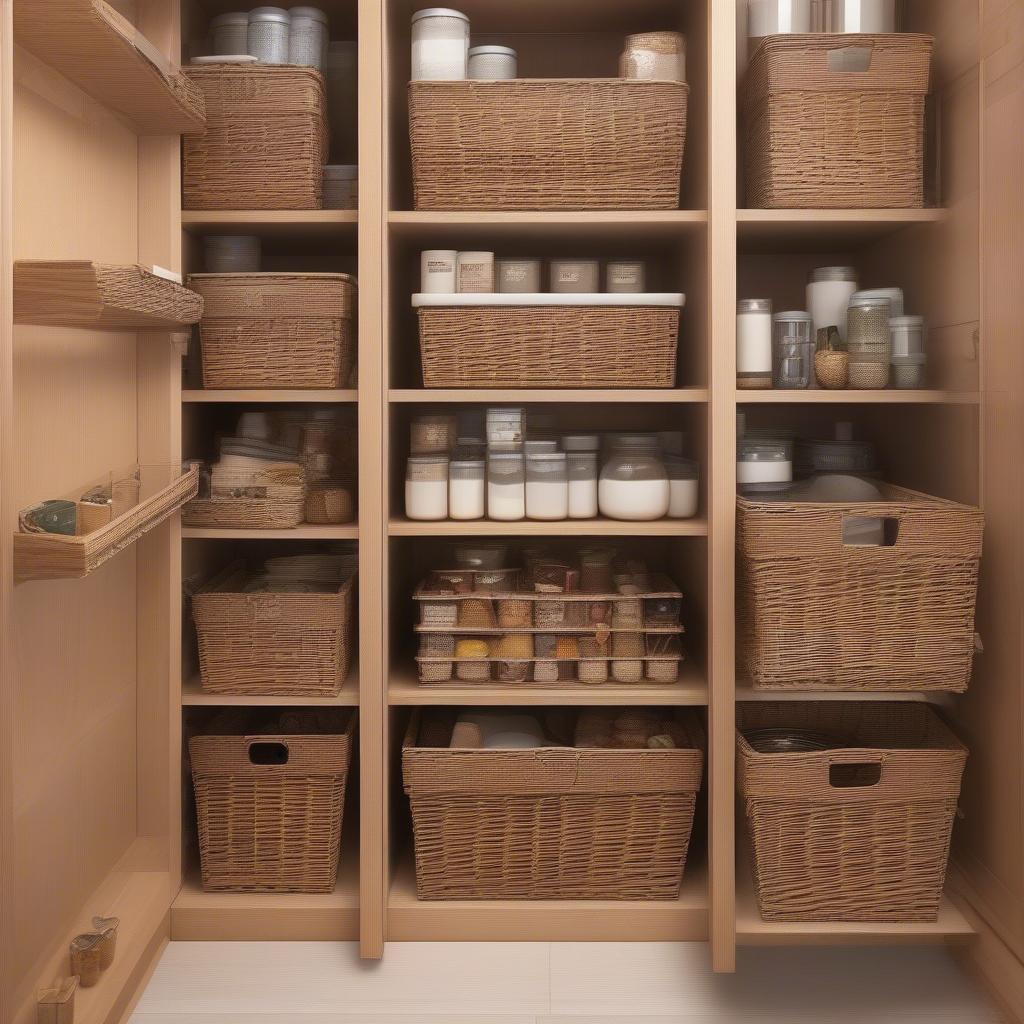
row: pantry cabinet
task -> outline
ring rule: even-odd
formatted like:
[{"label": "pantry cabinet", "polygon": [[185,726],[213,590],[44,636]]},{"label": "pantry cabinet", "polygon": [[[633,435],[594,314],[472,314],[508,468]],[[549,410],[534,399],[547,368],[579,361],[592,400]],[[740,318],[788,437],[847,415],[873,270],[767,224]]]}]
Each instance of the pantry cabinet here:
[{"label": "pantry cabinet", "polygon": [[[951,942],[1015,1017],[1024,1020],[1024,468],[1024,369],[1016,327],[1022,280],[1021,122],[1024,118],[1024,7],[1019,0],[905,0],[903,28],[935,37],[926,125],[924,208],[760,209],[746,205],[743,120],[747,0],[463,1],[476,43],[514,46],[523,78],[614,78],[624,35],[669,28],[687,36],[687,128],[679,209],[458,210],[415,207],[409,129],[410,0],[321,0],[334,38],[358,42],[358,210],[181,209],[181,133],[202,132],[205,105],[180,68],[199,50],[212,17],[238,7],[226,0],[0,0],[0,505],[5,536],[0,556],[0,1021],[30,1024],[38,991],[67,973],[67,944],[98,915],[121,918],[116,959],[97,985],[76,993],[76,1021],[100,1024],[122,1021],[167,940],[353,940],[367,959],[386,957],[388,941],[690,941],[708,943],[716,970],[734,971],[739,946]],[[891,483],[983,509],[985,524],[973,675],[966,693],[760,691],[737,670],[736,453],[738,412],[749,426],[825,436],[843,419],[882,453]],[[421,712],[465,705],[524,708],[649,707],[683,710],[707,739],[702,788],[680,894],[671,899],[418,899],[401,746]],[[736,799],[736,709],[747,701],[837,699],[932,703],[969,750],[945,892],[934,922],[765,921],[758,911],[746,821]],[[547,538],[604,539],[666,571],[685,591],[685,659],[677,684],[420,686],[415,664],[413,590],[459,538],[508,538],[521,547]],[[685,293],[672,388],[624,378],[614,387],[424,387],[416,309],[420,251],[433,248],[644,260],[664,293]],[[174,507],[82,572],[30,579],[18,567],[19,512],[124,467],[209,458],[217,435],[248,410],[336,410],[359,464],[356,522],[280,529],[184,526]],[[416,417],[497,404],[555,413],[564,429],[685,431],[702,470],[697,515],[689,519],[425,522],[406,517],[404,487],[410,428]],[[356,718],[358,768],[349,779],[338,880],[330,893],[210,892],[202,888],[186,738],[224,708],[349,708]],[[47,294],[98,294],[104,266],[202,274],[205,235],[258,235],[267,271],[353,275],[357,280],[357,374],[328,389],[204,388],[189,315],[136,315],[93,300],[88,316],[24,305],[18,279]],[[338,695],[285,698],[215,694],[203,689],[185,590],[237,559],[305,552],[328,544],[358,552],[358,654]],[[927,390],[737,390],[736,299],[771,294],[778,309],[803,309],[807,272],[822,265],[854,266],[864,280],[898,282],[931,331]]]}]

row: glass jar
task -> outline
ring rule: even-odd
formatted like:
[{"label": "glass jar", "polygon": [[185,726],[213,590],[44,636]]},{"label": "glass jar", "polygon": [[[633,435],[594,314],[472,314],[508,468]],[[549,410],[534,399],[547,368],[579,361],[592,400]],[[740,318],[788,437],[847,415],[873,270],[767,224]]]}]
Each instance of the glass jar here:
[{"label": "glass jar", "polygon": [[787,311],[773,315],[773,386],[778,389],[807,389],[810,383],[813,354],[812,319],[809,313],[802,311]]},{"label": "glass jar", "polygon": [[487,444],[493,446],[498,446],[523,443],[524,411],[522,407],[489,407],[486,412],[486,424]]},{"label": "glass jar", "polygon": [[791,448],[785,441],[770,439],[754,439],[744,438],[737,443],[737,483],[742,489],[752,485],[757,486],[791,482],[793,477]]},{"label": "glass jar", "polygon": [[407,461],[405,496],[406,515],[409,519],[419,521],[436,521],[448,518],[448,457],[444,455],[410,455]]},{"label": "glass jar", "polygon": [[[847,336],[847,311],[850,299],[858,287],[856,269],[846,266],[829,266],[816,268],[810,272],[806,289],[806,307],[812,319],[812,340],[817,344],[819,331],[834,327],[844,342]],[[817,374],[812,372],[811,387],[818,387]],[[835,360],[832,361],[833,378],[836,371]],[[845,371],[845,354],[841,362]],[[829,369],[827,359],[825,369]]]},{"label": "glass jar", "polygon": [[550,265],[550,292],[560,294],[595,293],[599,291],[599,261],[591,259],[552,259]]},{"label": "glass jar", "polygon": [[517,76],[517,55],[515,50],[508,47],[493,45],[483,45],[470,48],[468,52],[468,78],[472,80],[492,81],[503,80],[514,80]]},{"label": "glass jar", "polygon": [[565,452],[532,452],[526,456],[526,518],[537,520],[562,520],[568,518],[568,494],[567,465]]},{"label": "glass jar", "polygon": [[541,260],[536,258],[501,258],[496,261],[496,271],[498,293],[513,294],[535,294],[541,292]]},{"label": "glass jar", "polygon": [[770,299],[741,299],[737,304],[736,345],[737,389],[770,389],[772,385],[772,308]]},{"label": "glass jar", "polygon": [[822,8],[824,22],[816,31],[832,33],[867,33],[876,34],[896,32],[896,0],[832,0]]},{"label": "glass jar", "polygon": [[606,289],[608,293],[643,293],[645,289],[646,270],[645,263],[639,260],[625,259],[608,260],[606,268]]},{"label": "glass jar", "polygon": [[892,316],[889,321],[891,348],[891,354],[892,358],[916,355],[924,355],[926,351],[925,345],[926,331],[924,317],[920,316]]},{"label": "glass jar", "polygon": [[627,79],[686,82],[686,41],[682,33],[667,31],[643,33],[627,36],[620,62],[620,77]]},{"label": "glass jar", "polygon": [[858,290],[851,297],[851,302],[855,299],[885,299],[890,302],[890,317],[900,317],[904,315],[904,294],[901,288],[895,286]]},{"label": "glass jar", "polygon": [[323,68],[328,44],[328,18],[325,12],[317,8],[308,6],[292,7],[289,12],[291,16],[289,50],[289,63],[293,65],[313,67],[319,70]]},{"label": "glass jar", "polygon": [[288,11],[277,7],[258,7],[249,13],[247,36],[247,52],[258,59],[261,63],[272,64],[287,64],[289,59],[290,17]]},{"label": "glass jar", "polygon": [[697,513],[699,501],[699,464],[694,460],[680,456],[666,455],[664,461],[669,480],[670,497],[668,513],[669,518],[681,519],[694,517]]},{"label": "glass jar", "polygon": [[470,27],[468,17],[459,11],[442,8],[430,8],[415,12],[412,17],[411,79],[415,81],[434,80],[453,81],[466,79],[468,71],[468,58]]},{"label": "glass jar", "polygon": [[487,515],[491,520],[508,521],[522,520],[526,516],[525,493],[525,473],[524,458],[521,452],[492,452],[488,455],[487,468]]},{"label": "glass jar", "polygon": [[923,353],[902,356],[892,355],[891,363],[892,387],[899,389],[920,389],[926,387],[926,368],[927,356]]},{"label": "glass jar", "polygon": [[240,55],[248,53],[248,35],[249,13],[244,11],[225,13],[213,18],[210,23],[212,42],[212,54],[217,56]]},{"label": "glass jar", "polygon": [[601,469],[598,491],[599,513],[611,519],[631,521],[648,521],[662,518],[668,513],[670,498],[669,481],[665,465],[661,457],[656,434],[622,434],[617,437],[609,458]]},{"label": "glass jar", "polygon": [[483,519],[486,509],[486,463],[484,459],[472,457],[464,453],[454,453],[449,462],[448,476],[449,495],[448,502],[450,518],[456,520],[468,520]]},{"label": "glass jar", "polygon": [[596,450],[588,451],[571,451],[566,454],[568,485],[568,519],[586,519],[595,518],[598,514],[598,489],[597,456]]},{"label": "glass jar", "polygon": [[859,294],[852,297],[848,311],[848,335],[849,385],[851,389],[883,389],[888,386],[891,349],[889,322],[890,318],[890,302],[888,298]]}]

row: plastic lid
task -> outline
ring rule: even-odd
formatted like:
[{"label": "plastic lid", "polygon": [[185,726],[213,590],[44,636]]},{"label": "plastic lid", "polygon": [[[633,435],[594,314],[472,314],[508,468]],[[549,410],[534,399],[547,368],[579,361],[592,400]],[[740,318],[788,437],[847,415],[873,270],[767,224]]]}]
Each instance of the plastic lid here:
[{"label": "plastic lid", "polygon": [[861,308],[881,305],[882,304],[891,307],[892,301],[890,296],[876,293],[856,293],[849,299],[849,308]]},{"label": "plastic lid", "polygon": [[509,55],[513,57],[517,55],[514,49],[507,47],[495,45],[482,45],[469,48],[468,55],[471,57],[475,55],[488,54],[496,54]]},{"label": "plastic lid", "polygon": [[358,165],[325,165],[323,169],[323,174],[325,178],[346,180],[352,180],[357,178],[358,174]]},{"label": "plastic lid", "polygon": [[281,8],[280,7],[259,7],[252,10],[249,15],[249,21],[261,21],[290,24],[291,17],[288,11]]},{"label": "plastic lid", "polygon": [[813,283],[831,281],[852,282],[856,283],[857,277],[855,268],[847,266],[827,266],[813,269],[808,276],[808,282]]},{"label": "plastic lid", "polygon": [[248,12],[242,11],[224,13],[213,18],[210,23],[210,28],[216,28],[227,25],[233,25],[248,24],[249,18]]},{"label": "plastic lid", "polygon": [[812,318],[809,312],[803,311],[783,311],[773,315],[773,321],[781,323],[798,322],[796,323],[812,322]]},{"label": "plastic lid", "polygon": [[522,451],[513,451],[495,450],[491,448],[488,453],[488,461],[493,462],[510,462],[514,460],[522,463],[524,457]]},{"label": "plastic lid", "polygon": [[292,7],[289,12],[292,18],[304,18],[311,19],[326,24],[328,23],[328,16],[324,11],[318,8],[309,6]]},{"label": "plastic lid", "polygon": [[753,312],[762,313],[771,313],[772,305],[770,299],[742,299],[737,301],[737,313],[749,313]]},{"label": "plastic lid", "polygon": [[890,317],[889,324],[891,328],[901,327],[904,328],[924,327],[925,319],[923,316],[913,315],[898,316]]},{"label": "plastic lid", "polygon": [[527,456],[533,456],[543,454],[558,453],[559,449],[557,440],[544,438],[525,439],[523,446],[523,450]]},{"label": "plastic lid", "polygon": [[469,22],[468,16],[454,9],[438,8],[423,9],[414,13],[411,20],[414,23],[419,20],[427,18],[442,17],[456,18],[464,21]]}]

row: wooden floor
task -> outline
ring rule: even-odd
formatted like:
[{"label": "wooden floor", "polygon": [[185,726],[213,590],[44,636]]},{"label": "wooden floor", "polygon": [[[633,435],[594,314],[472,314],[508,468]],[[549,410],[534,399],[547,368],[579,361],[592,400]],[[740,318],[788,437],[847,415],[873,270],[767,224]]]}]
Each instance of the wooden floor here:
[{"label": "wooden floor", "polygon": [[992,1024],[1002,1019],[960,971],[948,952],[937,947],[784,948],[741,949],[736,976],[714,976],[709,969],[707,947],[701,944],[642,943],[391,943],[383,963],[359,962],[354,943],[175,943],[168,947],[130,1024],[665,1024],[669,1021],[734,1024]]}]

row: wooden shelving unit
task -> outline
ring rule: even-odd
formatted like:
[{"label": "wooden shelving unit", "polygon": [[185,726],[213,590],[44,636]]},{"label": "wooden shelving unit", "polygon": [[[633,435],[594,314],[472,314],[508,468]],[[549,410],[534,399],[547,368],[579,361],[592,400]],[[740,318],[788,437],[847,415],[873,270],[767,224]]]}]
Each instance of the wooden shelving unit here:
[{"label": "wooden shelving unit", "polygon": [[183,211],[181,215],[183,228],[190,233],[255,233],[266,237],[298,240],[331,238],[355,233],[358,222],[358,211],[352,210],[219,211]]},{"label": "wooden shelving unit", "polygon": [[358,539],[359,531],[357,525],[326,525],[306,524],[290,529],[263,529],[200,527],[183,527],[181,533],[183,539],[232,540],[292,540],[299,541],[312,540],[316,541],[353,540]]},{"label": "wooden shelving unit", "polygon": [[241,389],[233,390],[211,389],[189,389],[182,392],[182,401],[187,404],[211,403],[242,404],[279,403],[305,403],[314,404],[353,403],[358,400],[358,389],[289,390],[285,389]]},{"label": "wooden shelving unit", "polygon": [[706,403],[709,399],[709,389],[696,387],[670,389],[617,389],[613,391],[588,389],[416,389],[391,389],[388,401],[399,404],[420,404],[511,403],[596,404],[615,403],[648,404]]},{"label": "wooden shelving unit", "polygon": [[457,537],[480,536],[532,536],[689,537],[706,536],[708,532],[707,521],[699,517],[683,520],[664,519],[643,523],[612,520],[600,517],[594,519],[553,521],[524,520],[509,522],[486,520],[461,521],[451,520],[427,522],[393,518],[388,524],[388,534],[393,537],[406,536],[453,536]]}]

